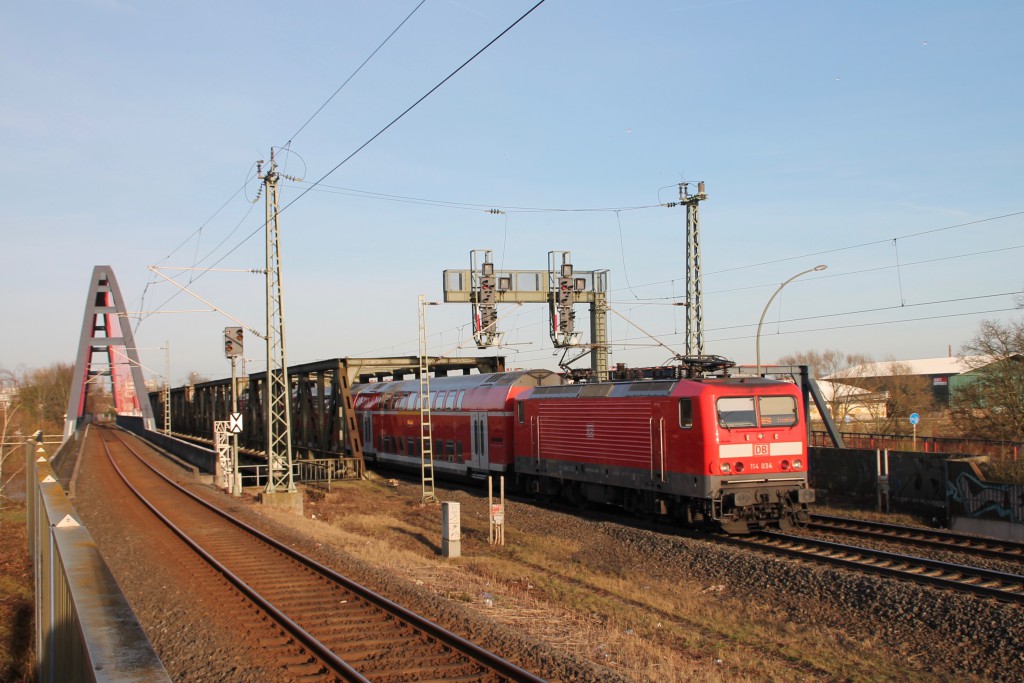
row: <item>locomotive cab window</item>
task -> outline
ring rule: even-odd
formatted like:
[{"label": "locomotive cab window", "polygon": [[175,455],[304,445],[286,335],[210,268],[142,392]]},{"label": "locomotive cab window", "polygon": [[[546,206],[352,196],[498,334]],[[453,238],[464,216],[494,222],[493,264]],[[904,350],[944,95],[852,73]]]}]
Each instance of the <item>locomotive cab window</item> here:
[{"label": "locomotive cab window", "polygon": [[760,424],[764,427],[788,427],[796,425],[798,421],[797,404],[794,398],[790,396],[760,396],[759,401]]},{"label": "locomotive cab window", "polygon": [[748,397],[724,397],[717,400],[717,407],[719,424],[726,428],[753,428],[757,426],[754,397],[749,395]]},{"label": "locomotive cab window", "polygon": [[679,428],[688,429],[693,426],[693,415],[692,398],[679,398]]}]

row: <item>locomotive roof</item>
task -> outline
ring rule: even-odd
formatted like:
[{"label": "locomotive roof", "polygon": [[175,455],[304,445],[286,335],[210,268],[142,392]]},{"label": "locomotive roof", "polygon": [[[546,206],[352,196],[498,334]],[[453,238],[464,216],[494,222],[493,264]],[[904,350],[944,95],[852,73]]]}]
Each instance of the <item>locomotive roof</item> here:
[{"label": "locomotive roof", "polygon": [[[554,371],[542,370],[522,370],[499,373],[489,373],[469,375],[458,375],[430,378],[430,387],[431,391],[496,387],[544,387],[561,384],[561,378]],[[400,391],[419,390],[419,379],[391,382],[383,382],[353,385],[353,390],[358,392],[385,393],[391,391]]]},{"label": "locomotive roof", "polygon": [[636,396],[666,396],[670,395],[680,380],[655,380],[653,381],[627,382],[593,383],[573,384],[558,386],[538,387],[531,392],[530,398],[594,398]]},{"label": "locomotive roof", "polygon": [[529,398],[596,398],[646,396],[651,397],[672,395],[680,385],[689,384],[705,385],[714,384],[723,384],[732,386],[747,385],[774,386],[789,383],[784,381],[758,378],[709,378],[705,379],[647,380],[631,382],[612,382],[569,384],[558,386],[540,386],[530,391]]}]

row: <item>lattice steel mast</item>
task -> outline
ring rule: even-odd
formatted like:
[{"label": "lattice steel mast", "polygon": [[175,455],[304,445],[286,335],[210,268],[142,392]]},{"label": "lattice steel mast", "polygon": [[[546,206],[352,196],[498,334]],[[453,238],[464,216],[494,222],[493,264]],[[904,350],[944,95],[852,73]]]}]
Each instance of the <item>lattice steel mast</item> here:
[{"label": "lattice steel mast", "polygon": [[281,275],[281,256],[278,214],[278,182],[280,178],[272,149],[267,173],[263,173],[263,160],[258,162],[258,178],[264,181],[266,213],[266,317],[267,367],[264,398],[266,407],[266,453],[268,465],[268,479],[265,491],[271,493],[283,491],[296,492],[293,479],[290,419],[290,385],[287,369],[283,301],[283,285]]},{"label": "lattice steel mast", "polygon": [[429,382],[429,361],[427,337],[425,308],[431,302],[426,302],[424,296],[420,295],[418,299],[419,345],[419,383],[420,393],[419,400],[420,422],[421,483],[422,487],[422,502],[438,502],[435,491],[434,482],[434,467],[432,445],[431,398]]},{"label": "lattice steel mast", "polygon": [[704,181],[699,181],[697,194],[692,195],[688,194],[688,182],[679,183],[679,203],[686,207],[686,273],[687,295],[686,340],[685,351],[686,356],[704,356],[703,327],[703,305],[700,242],[700,219],[699,202],[708,198],[704,188]]}]

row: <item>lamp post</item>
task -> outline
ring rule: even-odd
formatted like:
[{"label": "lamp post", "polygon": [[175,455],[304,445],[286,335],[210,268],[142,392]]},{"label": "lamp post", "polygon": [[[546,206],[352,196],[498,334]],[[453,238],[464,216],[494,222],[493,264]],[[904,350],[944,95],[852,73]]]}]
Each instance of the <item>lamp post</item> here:
[{"label": "lamp post", "polygon": [[796,279],[808,273],[822,271],[827,269],[827,265],[822,264],[807,270],[797,273],[779,285],[768,301],[760,317],[757,329],[756,338],[756,352],[757,376],[761,377],[760,337],[763,321],[771,304],[784,287]]}]

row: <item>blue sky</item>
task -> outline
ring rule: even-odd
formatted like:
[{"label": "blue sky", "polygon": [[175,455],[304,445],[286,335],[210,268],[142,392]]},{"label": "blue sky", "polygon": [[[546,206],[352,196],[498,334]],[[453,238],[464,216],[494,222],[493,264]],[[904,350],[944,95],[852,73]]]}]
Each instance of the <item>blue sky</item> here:
[{"label": "blue sky", "polygon": [[[468,267],[470,249],[491,249],[500,268],[544,269],[549,250],[570,250],[577,270],[610,269],[611,306],[674,349],[684,348],[682,309],[666,305],[685,292],[684,213],[657,205],[675,198],[677,182],[705,180],[709,197],[702,205],[706,351],[752,364],[757,319],[778,283],[821,262],[830,267],[787,285],[767,316],[760,349],[766,362],[799,350],[834,348],[884,358],[940,357],[969,341],[981,319],[1015,319],[1013,296],[1023,287],[1022,84],[1024,6],[1016,2],[609,1],[549,0],[351,160],[326,174],[535,4],[517,1],[429,0],[306,127],[307,120],[419,3],[415,2],[173,3],[80,0],[13,4],[0,25],[0,130],[4,144],[0,217],[9,292],[2,305],[8,331],[0,345],[0,366],[37,367],[74,359],[89,275],[96,264],[112,265],[131,311],[151,311],[136,329],[144,365],[161,373],[165,340],[171,343],[173,382],[194,371],[216,378],[229,373],[218,335],[230,321],[215,313],[175,313],[204,306],[154,279],[147,265],[262,268],[264,252],[254,164],[277,146],[284,171],[306,181],[284,184],[281,220],[289,363],[353,355],[416,354],[418,293],[440,300],[443,269]],[[546,335],[546,306],[501,307],[510,366],[555,367],[558,357]],[[210,271],[191,287],[253,328],[263,329],[263,282],[256,275]],[[428,309],[431,352],[474,354],[467,306],[454,304]],[[664,363],[669,353],[612,314],[612,362],[646,365]],[[250,368],[261,371],[265,352],[249,339]]]}]

